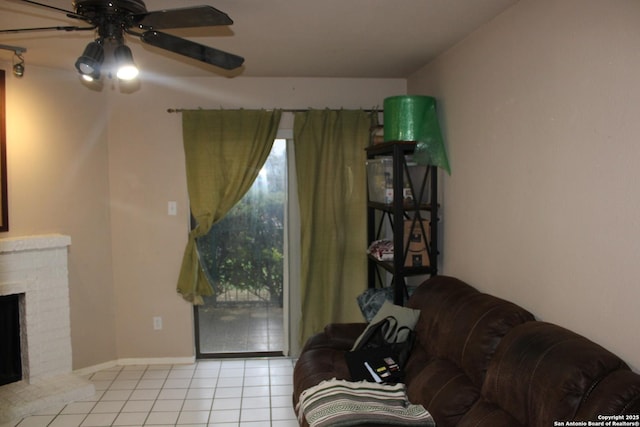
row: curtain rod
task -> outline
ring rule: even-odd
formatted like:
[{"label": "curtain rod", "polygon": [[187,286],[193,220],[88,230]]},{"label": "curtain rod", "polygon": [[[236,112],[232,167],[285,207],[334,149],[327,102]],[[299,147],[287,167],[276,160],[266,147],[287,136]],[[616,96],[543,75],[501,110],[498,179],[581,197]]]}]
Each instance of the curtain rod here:
[{"label": "curtain rod", "polygon": [[[190,109],[182,108],[171,108],[167,109],[167,113],[180,113],[184,111],[203,110],[203,108],[197,108]],[[280,111],[285,112],[293,113],[302,112],[307,112],[312,109],[293,109],[281,108]],[[376,112],[380,113],[384,111],[381,109],[363,109],[364,112],[372,113]],[[336,111],[340,109],[328,109]],[[317,109],[320,110],[322,109]]]}]

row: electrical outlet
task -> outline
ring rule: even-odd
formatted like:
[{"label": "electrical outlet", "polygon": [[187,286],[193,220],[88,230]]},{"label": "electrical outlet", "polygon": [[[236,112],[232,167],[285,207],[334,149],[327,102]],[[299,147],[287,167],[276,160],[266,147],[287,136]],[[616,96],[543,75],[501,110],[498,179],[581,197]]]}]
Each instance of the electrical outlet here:
[{"label": "electrical outlet", "polygon": [[158,316],[154,316],[156,317],[153,317],[153,326],[154,330],[162,330],[162,317]]}]

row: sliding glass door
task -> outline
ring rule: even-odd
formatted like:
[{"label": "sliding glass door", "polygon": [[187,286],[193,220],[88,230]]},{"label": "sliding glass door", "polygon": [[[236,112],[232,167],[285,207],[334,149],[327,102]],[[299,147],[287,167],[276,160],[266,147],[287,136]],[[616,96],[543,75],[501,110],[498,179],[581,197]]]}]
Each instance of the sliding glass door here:
[{"label": "sliding glass door", "polygon": [[281,355],[286,347],[284,330],[285,320],[284,304],[285,298],[284,276],[285,218],[287,187],[287,167],[286,140],[278,139],[274,143],[270,156],[250,190],[238,204],[220,221],[214,225],[209,233],[197,242],[202,265],[214,290],[214,295],[205,299],[205,305],[195,307],[196,337],[196,348],[198,357],[224,357],[260,355]]}]

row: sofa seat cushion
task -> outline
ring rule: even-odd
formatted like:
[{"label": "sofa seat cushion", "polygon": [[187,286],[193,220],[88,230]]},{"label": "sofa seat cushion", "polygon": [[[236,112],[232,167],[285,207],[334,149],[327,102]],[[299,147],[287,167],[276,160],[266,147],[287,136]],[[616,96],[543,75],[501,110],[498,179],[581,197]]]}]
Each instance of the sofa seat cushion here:
[{"label": "sofa seat cushion", "polygon": [[427,362],[417,374],[407,375],[407,394],[411,403],[422,404],[430,412],[439,427],[456,426],[463,415],[470,409],[480,396],[480,390],[457,365],[446,359],[436,359]]},{"label": "sofa seat cushion", "polygon": [[497,405],[491,403],[481,398],[473,406],[460,420],[456,427],[524,427],[523,425]]}]

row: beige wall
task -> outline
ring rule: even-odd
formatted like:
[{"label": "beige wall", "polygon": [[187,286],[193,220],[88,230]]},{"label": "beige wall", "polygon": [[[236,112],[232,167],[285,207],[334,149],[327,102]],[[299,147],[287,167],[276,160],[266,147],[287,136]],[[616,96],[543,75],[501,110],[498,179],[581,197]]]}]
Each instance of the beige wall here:
[{"label": "beige wall", "polygon": [[[109,157],[113,251],[113,267],[117,312],[117,345],[119,358],[144,357],[187,357],[193,355],[192,308],[176,294],[175,287],[188,229],[188,206],[181,129],[181,115],[166,113],[167,108],[309,108],[369,108],[381,105],[385,96],[406,92],[406,82],[401,80],[333,79],[269,79],[265,78],[209,79],[198,78],[157,81],[142,76],[140,90],[128,95],[111,92],[109,98]],[[170,200],[178,202],[178,217],[167,216],[167,204]],[[161,331],[152,330],[152,316],[162,316],[165,328]]]},{"label": "beige wall", "polygon": [[640,106],[640,25],[640,3],[634,0],[606,2],[598,0],[523,0],[408,80],[408,93],[435,95],[439,100],[453,174],[443,180],[444,243],[443,273],[460,277],[483,290],[518,302],[543,320],[557,323],[583,334],[620,355],[636,370],[640,369],[640,341],[635,338],[640,321],[640,282],[640,190],[639,148],[640,122],[637,117]]},{"label": "beige wall", "polygon": [[107,150],[107,113],[104,97],[81,86],[75,75],[64,72],[28,66],[24,78],[18,79],[11,74],[11,64],[0,63],[6,71],[8,194],[10,231],[0,237],[13,237],[57,233],[71,235],[72,242],[69,252],[69,261],[71,316],[74,366],[87,366],[116,358],[114,319],[115,313],[112,273]]},{"label": "beige wall", "polygon": [[[0,63],[7,72],[7,107],[10,231],[0,237],[61,233],[71,235],[70,259],[71,324],[74,370],[120,359],[141,358],[189,358],[194,355],[192,309],[174,290],[188,230],[188,214],[180,115],[166,113],[167,108],[240,108],[326,108],[370,108],[381,105],[384,97],[407,92],[405,79],[231,79],[221,78],[160,80],[150,74],[141,76],[140,86],[134,91],[124,94],[108,81],[101,92],[89,90],[80,83],[73,70],[56,71],[35,67],[27,62],[27,70],[22,80],[11,76],[11,63]],[[177,201],[178,216],[167,215],[167,201]],[[163,317],[163,330],[154,332],[152,319],[155,315]]]}]

